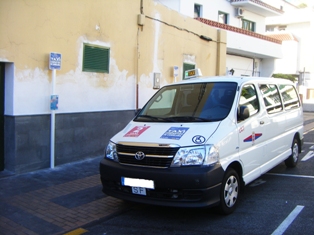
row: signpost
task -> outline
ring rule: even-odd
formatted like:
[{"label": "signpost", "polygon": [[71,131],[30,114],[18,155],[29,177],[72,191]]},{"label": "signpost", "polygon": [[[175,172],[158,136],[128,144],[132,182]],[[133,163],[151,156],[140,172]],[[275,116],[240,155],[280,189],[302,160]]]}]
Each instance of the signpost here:
[{"label": "signpost", "polygon": [[179,74],[179,67],[178,66],[174,66],[173,69],[173,74],[175,83],[177,80],[177,78]]},{"label": "signpost", "polygon": [[51,137],[50,142],[51,144],[50,149],[50,167],[54,169],[55,163],[55,158],[54,154],[55,146],[55,112],[58,108],[58,102],[59,98],[58,95],[55,95],[56,72],[56,70],[61,70],[61,63],[62,55],[59,53],[51,52],[49,56],[49,69],[52,70],[52,92],[50,101],[51,119]]}]

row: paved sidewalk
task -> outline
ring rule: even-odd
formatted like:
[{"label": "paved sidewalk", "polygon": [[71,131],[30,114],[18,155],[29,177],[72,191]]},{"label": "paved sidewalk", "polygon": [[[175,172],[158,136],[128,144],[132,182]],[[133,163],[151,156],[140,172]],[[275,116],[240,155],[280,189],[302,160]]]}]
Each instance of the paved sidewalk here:
[{"label": "paved sidewalk", "polygon": [[100,161],[102,157],[95,158],[56,167],[53,169],[47,169],[15,176],[3,176],[0,179],[0,235],[28,234],[33,235],[40,234],[44,235],[55,234],[63,234],[73,230],[89,223],[113,214],[123,210],[125,205],[120,200],[109,197],[102,193],[98,167]]}]

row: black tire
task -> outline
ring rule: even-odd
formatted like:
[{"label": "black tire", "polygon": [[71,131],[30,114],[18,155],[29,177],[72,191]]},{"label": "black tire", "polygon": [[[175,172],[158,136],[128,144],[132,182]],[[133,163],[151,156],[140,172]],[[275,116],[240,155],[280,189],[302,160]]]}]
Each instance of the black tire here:
[{"label": "black tire", "polygon": [[230,214],[235,210],[239,200],[241,184],[238,174],[234,169],[230,168],[225,174],[222,184],[220,195],[220,204],[218,209],[221,214],[226,215]]},{"label": "black tire", "polygon": [[299,143],[296,137],[295,137],[292,143],[291,150],[292,150],[292,154],[285,160],[285,163],[287,167],[295,167],[297,165],[299,157]]}]

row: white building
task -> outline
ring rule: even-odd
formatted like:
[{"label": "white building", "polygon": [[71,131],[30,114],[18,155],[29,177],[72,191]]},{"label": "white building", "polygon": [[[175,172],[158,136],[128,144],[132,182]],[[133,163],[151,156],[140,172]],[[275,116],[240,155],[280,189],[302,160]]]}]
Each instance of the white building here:
[{"label": "white building", "polygon": [[282,41],[264,35],[266,26],[266,17],[283,15],[285,9],[289,10],[294,7],[286,1],[280,0],[213,0],[209,1],[205,0],[154,0],[157,2],[165,5],[170,8],[190,17],[196,18],[205,24],[226,30],[227,34],[227,49],[226,74],[230,71],[234,71],[234,75],[251,76],[264,76],[269,77],[275,72],[275,59],[282,59]]},{"label": "white building", "polygon": [[314,39],[314,3],[312,0],[307,8],[297,9],[287,12],[284,15],[275,17],[270,17],[266,19],[267,30],[267,34],[275,38],[283,40],[283,58],[276,60],[276,73],[294,74],[299,77],[299,83],[301,86],[300,92],[303,96],[304,100],[314,100],[314,47],[313,43]]}]

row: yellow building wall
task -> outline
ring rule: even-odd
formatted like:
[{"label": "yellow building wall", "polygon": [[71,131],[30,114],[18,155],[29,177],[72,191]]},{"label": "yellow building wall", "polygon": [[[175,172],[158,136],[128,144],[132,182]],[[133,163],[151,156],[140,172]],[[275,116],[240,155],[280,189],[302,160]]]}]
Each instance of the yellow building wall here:
[{"label": "yellow building wall", "polygon": [[[49,106],[52,84],[52,73],[49,69],[49,52],[57,52],[62,54],[62,68],[56,72],[56,92],[59,96],[59,113],[117,110],[129,110],[141,107],[156,90],[153,89],[153,79],[154,73],[161,73],[161,86],[174,82],[173,71],[173,66],[179,66],[179,76],[176,81],[182,80],[182,67],[184,62],[193,63],[207,76],[225,74],[226,38],[224,33],[167,8],[151,0],[142,1],[138,0],[58,0],[54,1],[42,0],[0,0],[0,61],[14,64],[9,68],[13,70],[5,75],[7,87],[5,93],[7,101],[6,114],[11,115],[23,115],[42,114],[50,112]],[[110,48],[110,73],[98,73],[82,72],[83,44],[88,43]],[[141,10],[141,1],[143,4],[144,26],[139,26],[137,20]],[[207,41],[200,38],[200,34],[209,37],[213,40]]]}]

